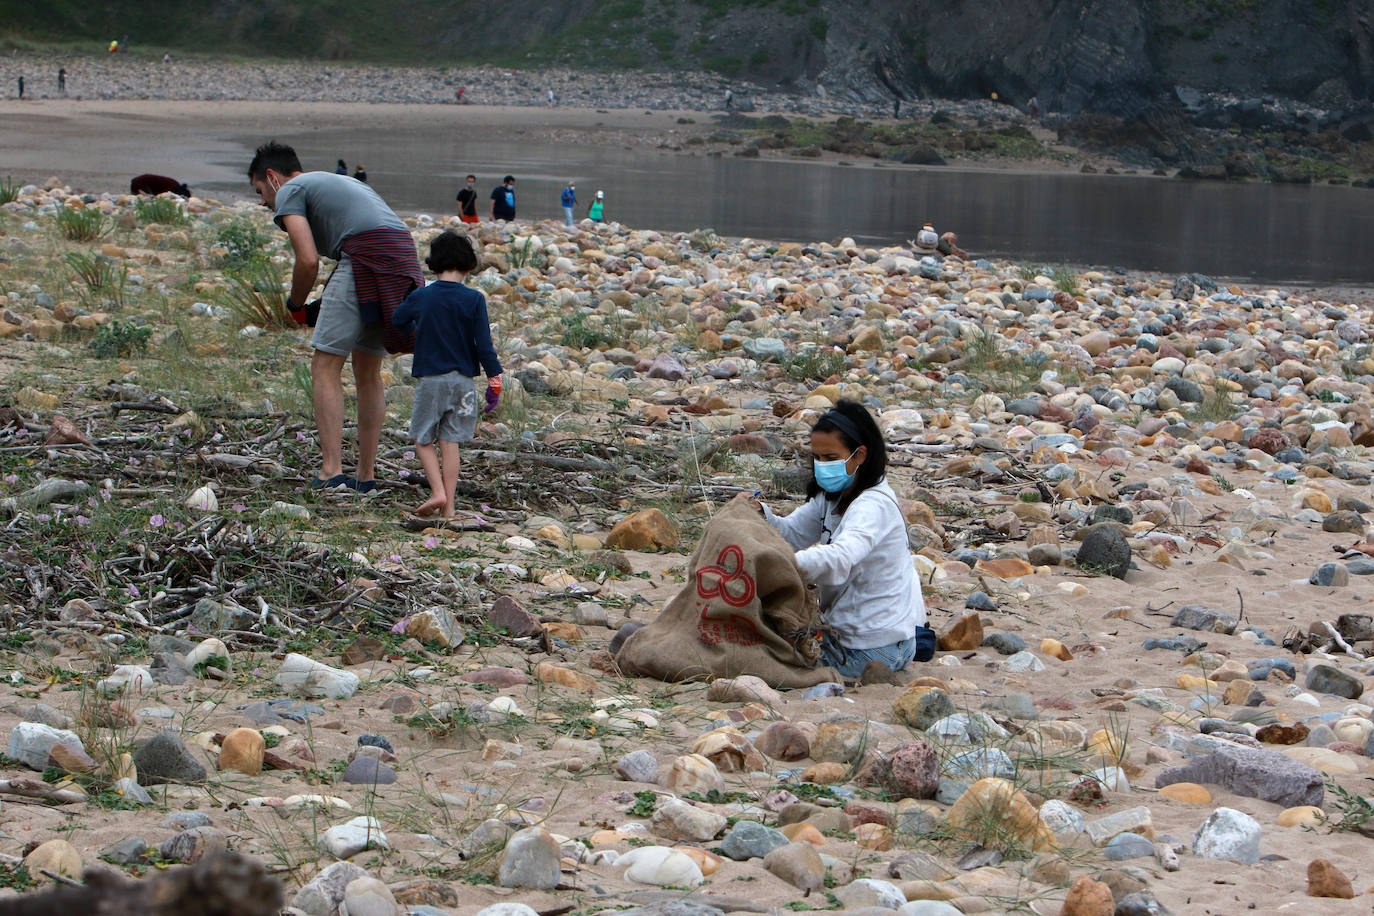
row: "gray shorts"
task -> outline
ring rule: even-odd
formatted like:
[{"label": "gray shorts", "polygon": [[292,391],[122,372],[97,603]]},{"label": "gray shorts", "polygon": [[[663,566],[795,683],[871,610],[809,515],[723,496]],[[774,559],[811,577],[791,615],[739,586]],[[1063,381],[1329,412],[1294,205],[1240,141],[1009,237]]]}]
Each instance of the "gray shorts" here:
[{"label": "gray shorts", "polygon": [[478,401],[473,378],[454,371],[440,375],[420,377],[413,406],[409,435],[419,445],[430,445],[437,439],[450,442],[467,442],[473,439],[478,416]]},{"label": "gray shorts", "polygon": [[383,326],[381,322],[362,322],[351,263],[348,254],[343,254],[322,295],[320,311],[311,341],[311,348],[335,355],[349,355],[353,350],[379,356],[387,355],[383,343]]}]

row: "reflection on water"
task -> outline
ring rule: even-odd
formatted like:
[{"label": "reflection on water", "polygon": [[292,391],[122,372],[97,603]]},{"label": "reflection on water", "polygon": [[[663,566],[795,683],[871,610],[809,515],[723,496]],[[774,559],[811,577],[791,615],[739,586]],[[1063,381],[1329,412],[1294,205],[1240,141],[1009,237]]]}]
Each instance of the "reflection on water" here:
[{"label": "reflection on water", "polygon": [[[1339,187],[1196,182],[1129,176],[1019,173],[833,166],[828,164],[694,157],[620,146],[597,149],[553,143],[485,142],[437,122],[433,129],[392,137],[383,131],[321,130],[278,138],[297,147],[307,167],[330,167],[337,157],[366,164],[371,182],[393,207],[403,212],[454,213],[454,198],[465,173],[477,173],[481,215],[487,214],[487,196],[506,172],[517,176],[517,214],[525,219],[561,218],[559,191],[569,178],[577,180],[580,219],[597,188],[606,190],[606,217],[633,226],[677,231],[710,226],[723,235],[801,241],[849,237],[873,245],[903,243],[925,222],[958,232],[961,244],[974,253],[1045,262],[1115,266],[1283,282],[1374,284],[1374,190]],[[257,142],[245,137],[245,151]]]}]

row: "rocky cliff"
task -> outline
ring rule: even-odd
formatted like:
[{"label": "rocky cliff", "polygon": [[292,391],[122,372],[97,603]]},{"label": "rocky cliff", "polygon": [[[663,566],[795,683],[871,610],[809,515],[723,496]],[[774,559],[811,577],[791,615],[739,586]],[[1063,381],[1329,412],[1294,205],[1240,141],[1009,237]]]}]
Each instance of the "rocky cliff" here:
[{"label": "rocky cliff", "polygon": [[759,83],[878,104],[898,97],[1001,98],[1018,105],[1038,96],[1042,109],[1132,116],[1171,96],[1176,87],[1246,97],[1283,96],[1333,108],[1374,94],[1374,0],[676,0],[507,0],[495,4],[464,0],[400,0],[380,6],[356,0],[212,0],[115,0],[101,4],[62,0],[40,5],[0,0],[0,34],[38,39],[106,41],[127,36],[136,47],[179,48],[268,56],[443,64],[491,62],[507,65],[706,70]]}]

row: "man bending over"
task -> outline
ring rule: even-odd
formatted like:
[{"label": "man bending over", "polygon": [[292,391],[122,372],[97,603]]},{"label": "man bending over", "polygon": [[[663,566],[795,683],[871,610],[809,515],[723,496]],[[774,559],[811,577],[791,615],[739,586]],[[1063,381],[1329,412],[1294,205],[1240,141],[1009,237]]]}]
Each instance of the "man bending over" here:
[{"label": "man bending over", "polygon": [[[384,331],[393,353],[410,349],[384,323],[393,307],[424,281],[415,246],[405,225],[369,185],[332,172],[304,172],[293,148],[270,141],[258,148],[247,173],[263,204],[275,211],[274,222],[287,233],[295,258],[288,306],[297,322],[313,324],[311,373],[313,402],[321,455],[320,471],[310,479],[312,488],[341,487],[365,493],[377,489],[374,467],[385,409],[380,369],[385,354]],[[355,475],[346,475],[342,467],[342,433],[344,406],[341,372],[350,355],[356,384],[358,452]],[[317,281],[321,253],[338,261],[319,303],[305,302]]]}]

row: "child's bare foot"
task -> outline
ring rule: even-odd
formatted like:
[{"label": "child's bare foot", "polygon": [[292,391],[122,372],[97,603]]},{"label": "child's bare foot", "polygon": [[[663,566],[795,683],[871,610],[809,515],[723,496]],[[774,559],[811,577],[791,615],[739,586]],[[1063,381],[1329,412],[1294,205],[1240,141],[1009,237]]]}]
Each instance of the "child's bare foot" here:
[{"label": "child's bare foot", "polygon": [[[435,495],[418,506],[415,511],[415,515],[423,517],[433,514],[441,510],[445,510],[448,504],[445,496],[441,495]],[[449,509],[444,512],[445,516],[451,516],[453,510]]]},{"label": "child's bare foot", "polygon": [[447,505],[442,513],[442,517],[446,519],[451,519],[455,517],[455,513],[454,509],[451,505]]}]

